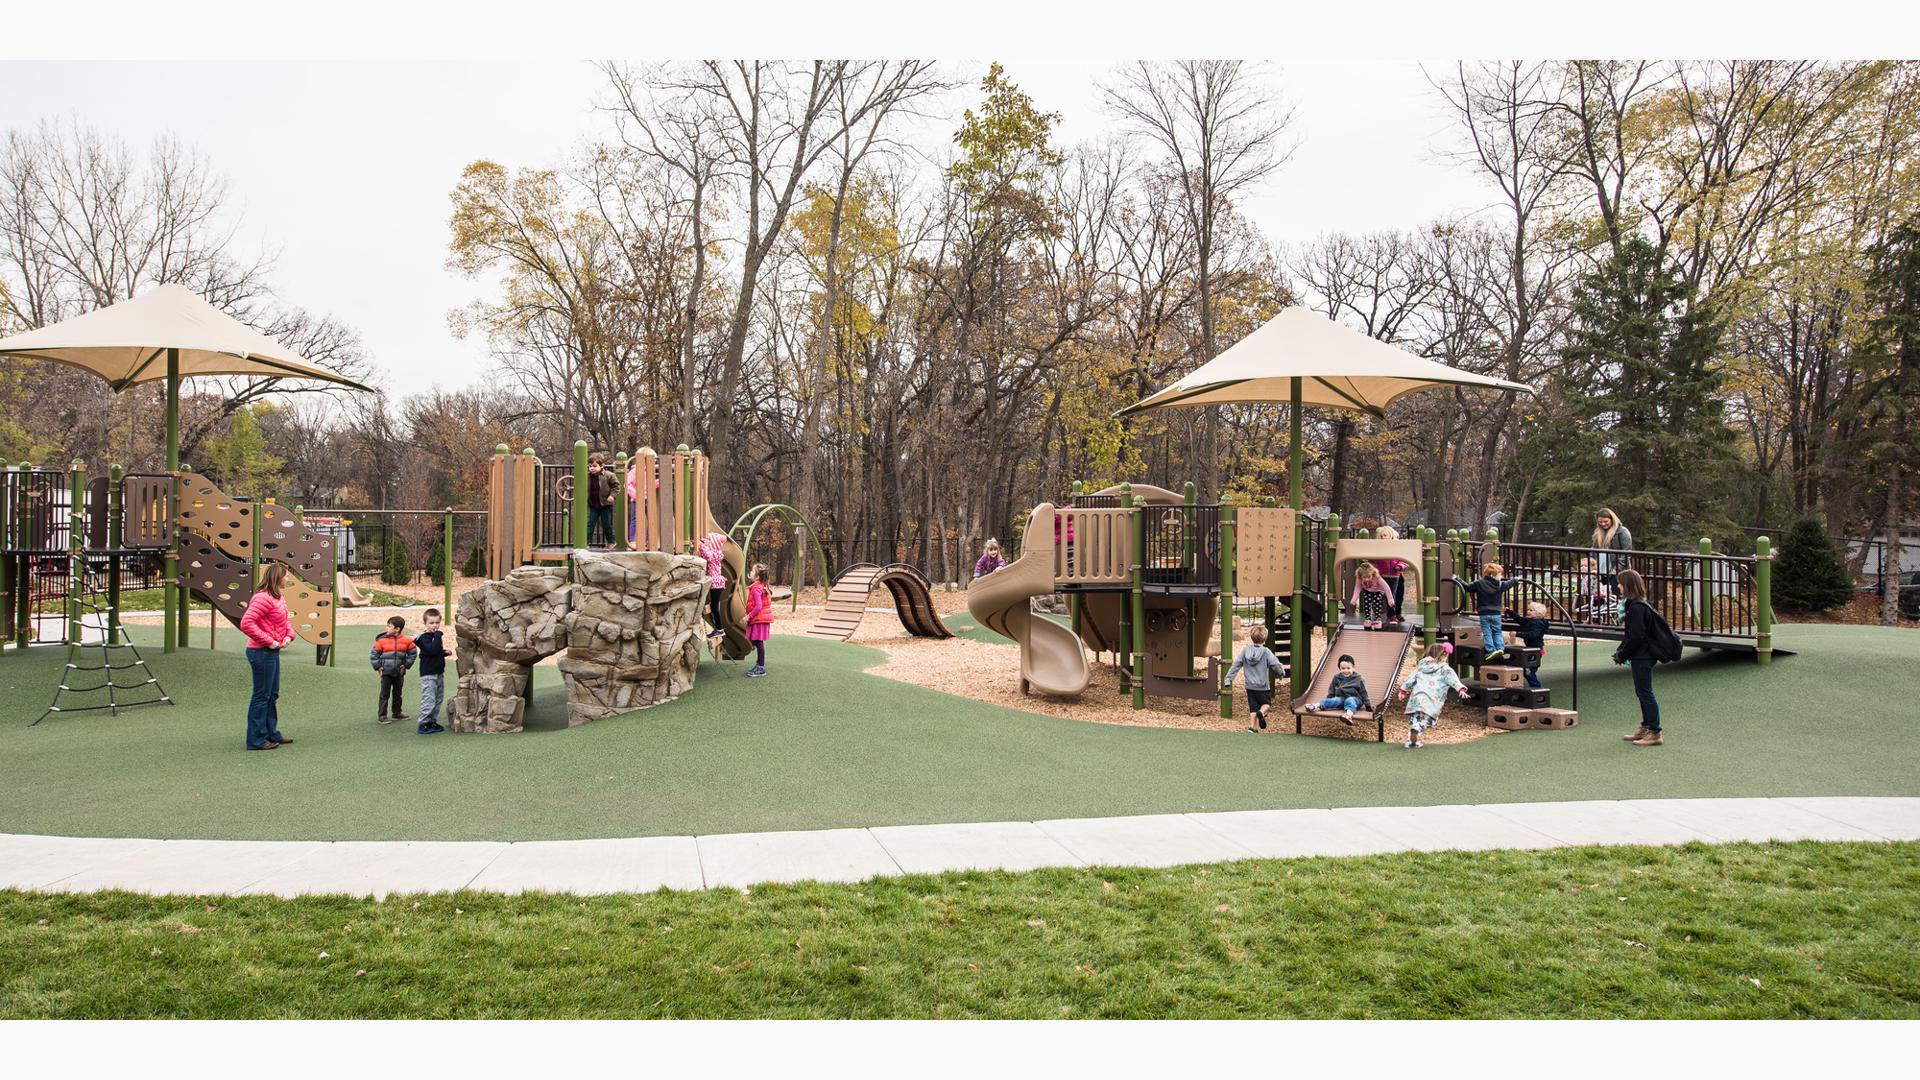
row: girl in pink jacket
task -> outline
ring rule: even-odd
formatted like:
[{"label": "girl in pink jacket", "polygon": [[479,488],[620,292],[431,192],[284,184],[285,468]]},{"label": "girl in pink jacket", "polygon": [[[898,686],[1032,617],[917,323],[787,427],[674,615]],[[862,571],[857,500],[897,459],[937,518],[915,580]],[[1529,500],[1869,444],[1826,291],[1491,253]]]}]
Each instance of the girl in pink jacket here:
[{"label": "girl in pink jacket", "polygon": [[1392,593],[1375,564],[1370,561],[1361,561],[1357,567],[1354,590],[1349,604],[1360,611],[1364,629],[1373,630],[1382,628],[1392,605]]},{"label": "girl in pink jacket", "polygon": [[724,634],[722,606],[727,584],[724,565],[727,536],[717,532],[709,532],[696,543],[696,551],[705,560],[708,590],[707,594],[710,625],[710,638]]},{"label": "girl in pink jacket", "polygon": [[766,676],[765,657],[765,644],[769,640],[773,618],[771,611],[771,594],[767,582],[769,572],[766,564],[755,564],[751,572],[747,596],[747,639],[755,645],[756,663],[745,673],[750,677]]},{"label": "girl in pink jacket", "polygon": [[246,654],[252,673],[252,691],[247,714],[246,748],[250,750],[274,749],[294,741],[280,733],[277,724],[277,701],[279,686],[280,651],[295,639],[286,603],[282,598],[287,569],[283,563],[268,563],[260,589],[253,593],[239,626],[248,641]]}]

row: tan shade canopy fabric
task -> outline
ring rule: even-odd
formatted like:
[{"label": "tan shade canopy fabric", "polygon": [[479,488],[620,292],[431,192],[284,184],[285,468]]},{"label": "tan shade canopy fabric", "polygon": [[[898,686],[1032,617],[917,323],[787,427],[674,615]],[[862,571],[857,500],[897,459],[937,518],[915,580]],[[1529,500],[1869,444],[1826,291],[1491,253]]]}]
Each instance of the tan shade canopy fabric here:
[{"label": "tan shade canopy fabric", "polygon": [[1241,403],[1289,403],[1294,378],[1301,380],[1302,405],[1348,409],[1380,415],[1390,403],[1406,393],[1443,385],[1463,385],[1532,393],[1527,385],[1476,374],[1426,359],[1343,326],[1312,310],[1292,306],[1210,361],[1164,389],[1116,414],[1125,415],[1169,406]]},{"label": "tan shade canopy fabric", "polygon": [[56,362],[89,370],[106,380],[116,392],[138,384],[167,378],[167,349],[178,349],[180,377],[231,375],[315,379],[363,390],[370,388],[306,360],[291,350],[219,310],[182,285],[160,285],[136,297],[50,326],[0,340],[0,354]]}]

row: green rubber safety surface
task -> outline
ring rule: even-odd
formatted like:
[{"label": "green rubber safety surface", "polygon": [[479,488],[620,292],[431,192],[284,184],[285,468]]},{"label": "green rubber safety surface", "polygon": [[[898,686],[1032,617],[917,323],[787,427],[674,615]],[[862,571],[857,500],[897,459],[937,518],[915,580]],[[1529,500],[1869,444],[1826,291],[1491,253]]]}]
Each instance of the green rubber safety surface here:
[{"label": "green rubber safety surface", "polygon": [[[374,724],[377,681],[362,659],[375,627],[345,628],[339,668],[315,668],[310,648],[290,649],[283,671],[281,729],[297,743],[265,753],[242,749],[249,676],[238,633],[222,630],[220,649],[161,654],[153,630],[135,635],[176,704],[124,713],[60,714],[29,728],[49,700],[66,654],[62,647],[0,656],[0,832],[161,838],[518,840],[659,835],[1312,806],[1403,805],[1607,798],[1803,795],[1920,795],[1919,638],[1912,630],[1794,625],[1781,628],[1778,643],[1800,654],[1763,668],[1749,657],[1690,654],[1657,676],[1669,744],[1640,750],[1619,741],[1639,719],[1627,671],[1605,662],[1611,643],[1583,647],[1579,727],[1563,732],[1525,732],[1411,752],[1398,746],[1300,737],[1094,725],[969,701],[862,673],[882,655],[860,646],[781,635],[769,646],[769,678],[746,679],[743,664],[703,665],[693,692],[665,706],[568,730],[557,671],[539,668],[529,731],[511,736],[415,735],[412,723]],[[1568,700],[1567,648],[1555,647],[1542,674],[1559,704]],[[1478,722],[1478,712],[1452,705],[1442,723]]]}]

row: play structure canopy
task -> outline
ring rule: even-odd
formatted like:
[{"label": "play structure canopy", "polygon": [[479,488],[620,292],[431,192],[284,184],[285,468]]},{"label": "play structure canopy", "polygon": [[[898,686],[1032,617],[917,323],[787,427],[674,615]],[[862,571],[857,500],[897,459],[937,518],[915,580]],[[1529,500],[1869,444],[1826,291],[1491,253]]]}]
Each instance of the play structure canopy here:
[{"label": "play structure canopy", "polygon": [[1117,413],[1122,416],[1170,406],[1248,403],[1288,403],[1363,411],[1379,417],[1390,403],[1409,392],[1445,385],[1462,385],[1531,393],[1527,385],[1461,370],[1417,355],[1343,326],[1314,311],[1298,306],[1289,308],[1205,364],[1164,389]]}]

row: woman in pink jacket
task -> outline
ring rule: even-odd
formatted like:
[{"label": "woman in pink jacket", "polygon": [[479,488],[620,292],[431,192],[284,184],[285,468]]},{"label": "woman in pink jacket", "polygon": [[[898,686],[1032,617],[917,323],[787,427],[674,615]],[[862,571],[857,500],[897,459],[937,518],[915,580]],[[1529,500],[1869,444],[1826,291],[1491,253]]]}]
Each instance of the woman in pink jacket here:
[{"label": "woman in pink jacket", "polygon": [[268,563],[261,588],[253,594],[239,626],[248,641],[246,654],[252,673],[252,693],[247,714],[246,747],[250,750],[274,749],[294,741],[280,733],[277,724],[277,701],[279,686],[280,651],[294,639],[287,606],[282,597],[287,568],[281,562]]}]

